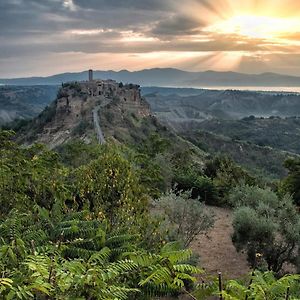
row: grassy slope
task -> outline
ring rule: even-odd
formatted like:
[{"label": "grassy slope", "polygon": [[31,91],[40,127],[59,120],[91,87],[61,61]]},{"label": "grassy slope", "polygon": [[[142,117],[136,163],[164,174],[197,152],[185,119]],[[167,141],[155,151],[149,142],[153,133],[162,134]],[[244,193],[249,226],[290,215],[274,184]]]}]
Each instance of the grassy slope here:
[{"label": "grassy slope", "polygon": [[300,118],[278,118],[273,117],[271,118],[247,118],[243,120],[209,120],[196,125],[198,128],[203,130],[237,139],[251,142],[263,146],[269,146],[273,148],[300,154]]},{"label": "grassy slope", "polygon": [[297,155],[274,149],[270,147],[263,147],[247,142],[235,140],[231,138],[203,131],[192,131],[183,133],[182,136],[190,141],[205,151],[211,154],[224,154],[230,156],[235,161],[249,170],[253,174],[260,176],[271,178],[280,178],[286,175],[286,171],[282,165],[285,159],[286,159],[290,156],[295,156]]}]

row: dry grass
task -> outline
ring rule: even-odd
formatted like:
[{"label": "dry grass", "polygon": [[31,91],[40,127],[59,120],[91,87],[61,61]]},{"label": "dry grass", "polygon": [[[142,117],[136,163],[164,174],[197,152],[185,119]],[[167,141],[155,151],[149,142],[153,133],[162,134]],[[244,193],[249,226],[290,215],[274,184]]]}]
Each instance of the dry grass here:
[{"label": "dry grass", "polygon": [[[215,225],[205,234],[200,234],[193,242],[190,247],[194,253],[200,256],[200,264],[201,268],[205,269],[207,275],[215,276],[216,278],[218,272],[222,272],[224,278],[229,279],[242,277],[250,272],[245,253],[238,253],[235,248],[231,240],[231,236],[233,232],[232,221],[232,211],[228,209],[216,207],[209,207],[208,209],[212,210],[215,216]],[[191,298],[186,295],[182,295],[177,298],[167,297],[159,299],[164,300],[171,300],[175,299],[182,300],[190,300]],[[211,297],[208,299],[218,299],[218,297]]]},{"label": "dry grass", "polygon": [[215,207],[211,207],[211,209],[215,215],[215,224],[206,234],[202,234],[197,237],[192,244],[191,247],[194,253],[200,255],[200,266],[205,269],[206,273],[210,275],[217,275],[218,272],[222,272],[226,278],[237,278],[247,274],[250,270],[244,253],[238,253],[235,248],[231,240],[231,236],[233,232],[232,221],[232,211],[228,209]]}]

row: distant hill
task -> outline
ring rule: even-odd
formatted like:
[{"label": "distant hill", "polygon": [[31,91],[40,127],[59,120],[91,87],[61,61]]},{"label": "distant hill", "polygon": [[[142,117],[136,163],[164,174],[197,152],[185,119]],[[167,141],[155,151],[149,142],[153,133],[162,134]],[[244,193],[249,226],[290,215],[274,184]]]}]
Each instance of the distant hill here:
[{"label": "distant hill", "polygon": [[47,104],[55,99],[58,87],[54,86],[0,86],[0,125],[17,119],[26,119],[31,118],[35,116],[41,112]]},{"label": "distant hill", "polygon": [[208,119],[238,119],[253,115],[259,117],[279,116],[283,117],[296,116],[300,116],[300,94],[296,93],[255,92],[251,91],[219,90],[198,90],[197,94],[185,93],[185,96],[182,90],[180,95],[167,93],[167,90],[155,92],[153,87],[153,92],[145,95],[146,99],[155,113],[157,117],[166,122],[177,127],[186,122],[201,122]]},{"label": "distant hill", "polygon": [[[162,120],[176,127],[183,125],[183,123],[192,121],[199,122],[209,119],[217,118],[222,119],[237,119],[253,115],[260,117],[279,116],[283,117],[300,116],[300,93],[272,92],[262,92],[227,90],[211,90],[205,89],[183,88],[157,87],[153,86],[151,87],[141,87],[141,93],[151,106],[152,111]],[[47,86],[38,85],[34,86],[0,86],[0,124],[4,122],[8,122],[18,118],[24,119],[36,116],[54,99],[60,86],[55,86],[51,85]]]},{"label": "distant hill", "polygon": [[[130,72],[126,70],[116,71],[94,71],[94,77],[97,79],[111,79],[128,83],[133,82],[145,86],[161,86],[184,87],[197,87],[220,86],[255,86],[260,87],[265,86],[296,87],[300,86],[300,77],[291,76],[272,73],[254,74],[245,74],[233,72],[217,72],[213,71],[199,72],[189,72],[171,68],[156,68]],[[63,82],[87,80],[88,76],[87,71],[74,73],[66,73],[45,77],[16,78],[12,79],[0,79],[0,84],[29,85],[57,85]]]},{"label": "distant hill", "polygon": [[216,120],[218,119],[209,120],[199,123],[194,122],[187,124],[185,129],[181,129],[185,132],[193,130],[204,130],[216,134],[229,137],[236,141],[244,141],[259,145],[260,146],[268,146],[273,148],[300,154],[300,118],[298,117],[281,118],[277,117],[261,118],[248,117],[241,120]]},{"label": "distant hill", "polygon": [[125,85],[109,80],[100,80],[91,82],[76,82],[66,83],[59,89],[56,99],[49,104],[38,116],[27,122],[24,122],[16,128],[17,134],[16,138],[18,142],[27,145],[36,142],[45,144],[51,148],[56,148],[75,139],[79,139],[89,143],[95,141],[103,142],[104,140],[114,142],[130,145],[137,147],[149,139],[150,135],[157,134],[169,141],[170,141],[170,151],[178,160],[177,153],[189,153],[190,157],[198,164],[203,164],[205,157],[208,155],[191,143],[183,139],[163,125],[154,117],[150,109],[149,105],[141,95],[139,86],[132,84]]},{"label": "distant hill", "polygon": [[263,178],[282,178],[287,175],[287,171],[283,166],[283,162],[290,157],[300,157],[295,154],[268,147],[259,146],[249,142],[236,140],[226,136],[199,130],[195,131],[188,130],[181,133],[181,136],[191,142],[202,150],[214,155],[226,155],[245,168],[252,174],[256,176],[260,176]]}]

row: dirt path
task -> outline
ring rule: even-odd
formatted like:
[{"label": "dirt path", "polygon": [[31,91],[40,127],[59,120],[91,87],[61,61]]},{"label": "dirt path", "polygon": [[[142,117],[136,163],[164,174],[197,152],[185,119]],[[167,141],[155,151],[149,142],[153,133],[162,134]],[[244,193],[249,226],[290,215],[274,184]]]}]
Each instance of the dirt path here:
[{"label": "dirt path", "polygon": [[101,106],[96,106],[93,110],[92,112],[93,114],[94,125],[97,137],[99,144],[105,144],[105,141],[104,136],[102,130],[100,126],[99,114],[98,113],[101,108]]},{"label": "dirt path", "polygon": [[215,275],[219,272],[222,272],[226,278],[237,278],[247,274],[250,270],[247,264],[246,255],[243,253],[238,253],[235,248],[231,240],[231,236],[233,232],[232,221],[232,212],[228,209],[213,207],[209,208],[215,213],[215,222],[214,226],[206,235],[204,234],[199,235],[191,245],[191,249],[200,256],[200,266],[205,269],[208,274]]},{"label": "dirt path", "polygon": [[102,129],[101,128],[100,123],[99,112],[100,110],[111,102],[111,100],[104,99],[102,103],[94,108],[92,112],[93,116],[94,126],[98,141],[101,145],[105,144],[105,140]]}]

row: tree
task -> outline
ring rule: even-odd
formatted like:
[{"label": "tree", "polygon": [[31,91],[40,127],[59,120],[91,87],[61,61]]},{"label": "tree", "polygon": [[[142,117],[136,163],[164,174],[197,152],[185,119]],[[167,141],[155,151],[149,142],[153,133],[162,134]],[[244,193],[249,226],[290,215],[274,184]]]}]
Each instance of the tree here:
[{"label": "tree", "polygon": [[214,223],[213,216],[205,207],[203,203],[201,203],[196,199],[191,199],[191,192],[180,192],[178,193],[170,192],[154,202],[155,211],[165,219],[163,226],[169,229],[170,238],[179,239],[183,243],[184,247],[188,247],[199,233],[207,231]]},{"label": "tree", "polygon": [[289,172],[288,176],[282,181],[282,185],[281,188],[283,192],[287,192],[291,194],[297,206],[300,206],[300,159],[287,159],[284,164],[285,168],[287,168]]},{"label": "tree", "polygon": [[231,204],[235,207],[233,223],[234,230],[233,241],[238,250],[246,249],[249,262],[253,268],[264,268],[264,265],[271,271],[278,273],[282,270],[284,263],[290,263],[295,265],[299,265],[298,256],[298,252],[300,248],[300,217],[296,209],[290,196],[287,195],[281,199],[273,192],[269,189],[264,189],[244,185],[233,189],[229,197]]},{"label": "tree", "polygon": [[59,146],[56,150],[59,155],[59,160],[66,166],[70,167],[77,168],[83,165],[85,165],[96,159],[101,155],[102,151],[100,144],[86,144],[83,140],[77,139],[79,140],[73,140],[64,144]]},{"label": "tree", "polygon": [[220,198],[224,200],[222,204],[228,205],[228,195],[231,189],[243,183],[250,185],[254,185],[256,183],[255,179],[246,172],[243,168],[239,166],[231,159],[226,156],[218,156],[213,159],[207,162],[206,167],[204,171],[205,175],[212,179],[214,184],[218,190]]},{"label": "tree", "polygon": [[43,145],[34,145],[28,148],[20,147],[12,141],[13,134],[9,132],[1,132],[0,139],[0,158],[1,162],[0,167],[0,213],[7,214],[11,209],[16,208],[23,211],[30,209],[35,203],[45,207],[51,208],[56,199],[63,197],[68,198],[70,194],[65,182],[68,174],[68,170],[62,166],[59,162],[57,153],[47,150]]},{"label": "tree", "polygon": [[153,158],[158,154],[165,152],[170,146],[170,141],[164,138],[163,138],[158,134],[151,134],[149,138],[139,147],[139,152],[143,153],[147,155],[152,158]]},{"label": "tree", "polygon": [[177,170],[174,180],[175,186],[177,190],[191,191],[191,198],[197,199],[210,205],[219,205],[219,198],[218,191],[212,180],[206,176],[204,176],[197,170],[191,167],[186,168],[182,167],[184,168]]},{"label": "tree", "polygon": [[139,178],[128,160],[121,155],[117,148],[107,146],[103,151],[99,158],[84,166],[80,167],[74,171],[74,185],[77,202],[84,207],[86,207],[91,211],[103,216],[109,222],[110,226],[122,226],[122,223],[133,224],[137,224],[137,218],[141,217],[147,209],[147,197],[144,193],[144,188],[139,182]]}]

